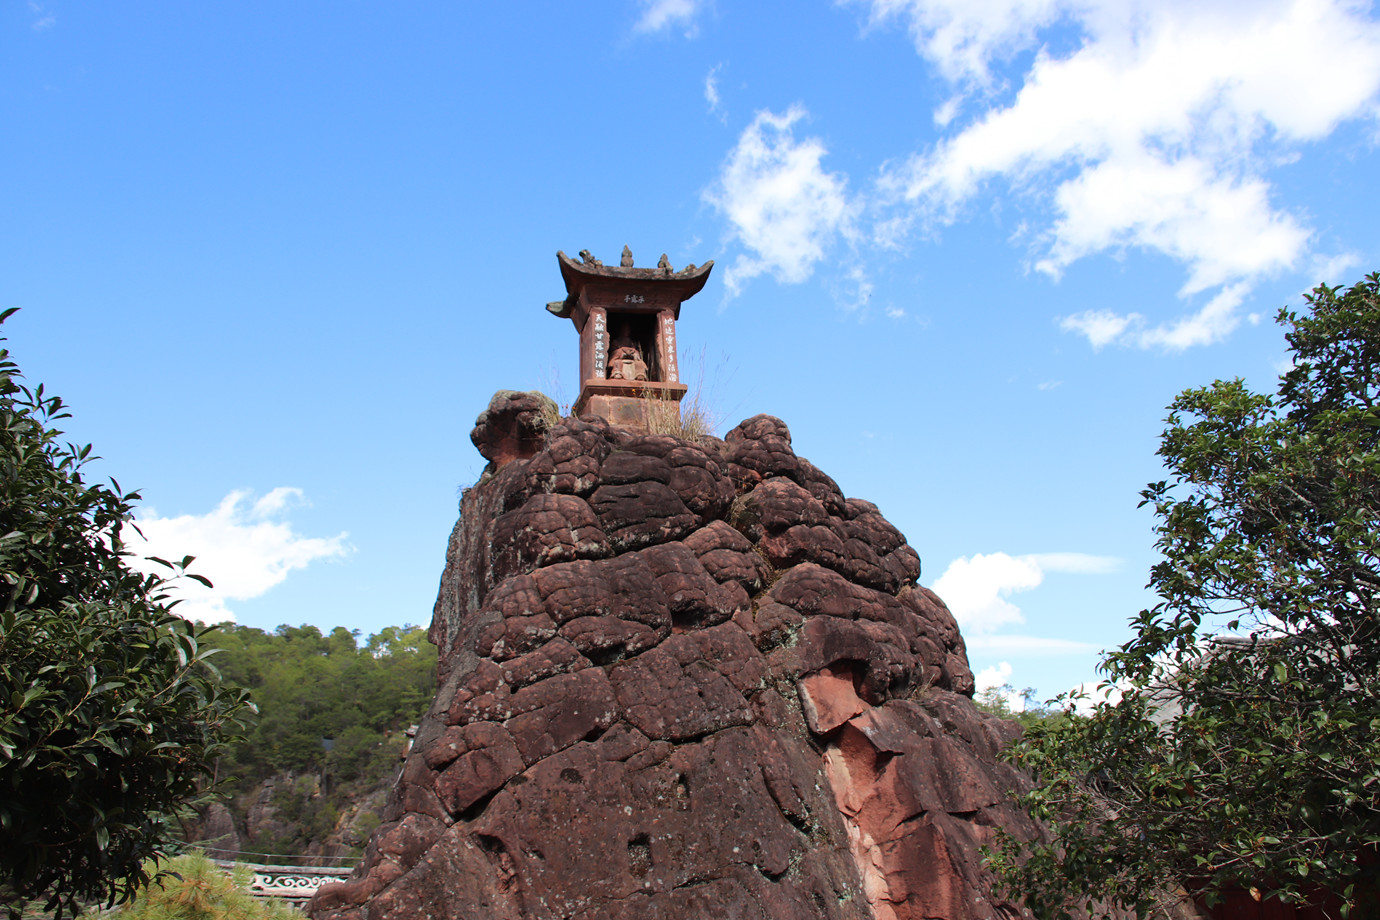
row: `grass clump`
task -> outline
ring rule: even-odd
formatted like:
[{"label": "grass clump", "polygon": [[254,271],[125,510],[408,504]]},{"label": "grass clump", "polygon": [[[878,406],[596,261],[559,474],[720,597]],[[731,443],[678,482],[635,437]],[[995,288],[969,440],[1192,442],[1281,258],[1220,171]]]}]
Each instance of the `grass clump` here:
[{"label": "grass clump", "polygon": [[670,397],[656,396],[646,397],[650,404],[647,416],[649,433],[673,436],[687,441],[698,442],[714,434],[722,420],[704,404],[697,392],[678,402]]},{"label": "grass clump", "polygon": [[702,348],[697,361],[693,362],[696,368],[694,384],[678,403],[669,397],[652,395],[647,398],[655,405],[649,407],[648,417],[649,429],[652,434],[664,434],[694,442],[716,435],[724,422],[725,414],[718,406],[718,400],[711,395],[717,391],[720,378],[732,375],[724,370],[725,358],[714,368],[712,385],[706,388],[705,373],[708,362],[705,352]]},{"label": "grass clump", "polygon": [[540,423],[543,431],[549,432],[561,423],[563,419],[562,414],[557,402],[539,391],[531,391],[541,397]]},{"label": "grass clump", "polygon": [[[279,900],[254,898],[249,892],[253,873],[246,867],[237,865],[233,872],[227,872],[201,853],[188,853],[167,861],[160,866],[148,865],[151,882],[137,893],[133,900],[112,914],[103,912],[99,916],[121,920],[305,920],[305,914]],[[89,911],[84,918],[95,918],[97,914]]]}]

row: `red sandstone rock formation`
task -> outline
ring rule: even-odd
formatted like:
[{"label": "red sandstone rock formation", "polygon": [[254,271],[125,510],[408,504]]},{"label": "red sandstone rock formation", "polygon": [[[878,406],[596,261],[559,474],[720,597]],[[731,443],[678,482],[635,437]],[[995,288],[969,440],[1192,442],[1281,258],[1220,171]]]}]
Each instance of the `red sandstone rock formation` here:
[{"label": "red sandstone rock formation", "polygon": [[440,649],[440,691],[423,724],[387,811],[353,880],[323,889],[308,908],[315,920],[420,920],[424,918],[554,918],[627,920],[848,918],[977,920],[1019,916],[1017,906],[994,898],[977,849],[999,828],[1035,833],[1005,795],[1024,779],[996,758],[1015,726],[976,711],[964,646],[952,616],[935,594],[916,585],[920,559],[871,503],[844,497],[833,480],[793,452],[787,426],[768,415],[747,420],[721,440],[693,443],[611,427],[599,419],[566,420],[538,443],[519,432],[533,408],[509,393],[472,434],[482,452],[498,459],[466,495],[449,547],[430,636]]}]

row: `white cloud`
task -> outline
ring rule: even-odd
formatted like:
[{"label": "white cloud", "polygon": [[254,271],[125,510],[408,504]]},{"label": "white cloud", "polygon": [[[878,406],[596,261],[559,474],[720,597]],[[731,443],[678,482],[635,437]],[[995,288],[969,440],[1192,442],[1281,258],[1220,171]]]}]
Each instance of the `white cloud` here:
[{"label": "white cloud", "polygon": [[634,31],[642,33],[655,33],[678,27],[684,28],[687,37],[691,37],[697,32],[696,18],[702,6],[701,0],[639,0],[643,10],[642,15],[634,26]]},{"label": "white cloud", "polygon": [[1085,334],[1095,351],[1112,342],[1144,348],[1159,347],[1168,350],[1180,351],[1192,346],[1210,344],[1223,339],[1241,322],[1237,309],[1251,289],[1245,281],[1225,287],[1196,313],[1153,327],[1147,327],[1144,316],[1137,313],[1120,315],[1108,310],[1092,310],[1060,319],[1061,329]]},{"label": "white cloud", "polygon": [[859,264],[854,264],[848,268],[832,286],[834,299],[842,307],[849,312],[865,308],[870,302],[874,287],[864,268]]},{"label": "white cloud", "polygon": [[1241,278],[1257,277],[1292,265],[1310,237],[1291,216],[1274,213],[1269,204],[1267,183],[1257,178],[1237,180],[1216,174],[1210,164],[1189,156],[1170,163],[1138,150],[1106,159],[1059,186],[1055,196],[1059,217],[1051,230],[1054,240],[1046,257],[1036,262],[1036,269],[1056,277],[1071,263],[1090,254],[1133,246],[1158,250],[1186,264],[1191,275],[1180,291],[1185,296]]},{"label": "white cloud", "polygon": [[717,75],[722,65],[715,65],[707,74],[704,81],[704,97],[708,105],[709,114],[719,113],[721,101],[718,85]]},{"label": "white cloud", "polygon": [[933,114],[933,120],[936,127],[945,128],[958,116],[963,99],[960,95],[955,95],[939,106]]},{"label": "white cloud", "polygon": [[1049,653],[1089,650],[1086,644],[1059,640],[1040,640],[1033,637],[990,636],[1002,627],[1025,622],[1019,608],[1007,599],[1011,594],[1038,588],[1047,572],[1098,574],[1114,571],[1121,562],[1117,558],[1077,553],[1049,553],[1014,556],[998,552],[954,559],[933,585],[933,590],[944,599],[963,631],[969,647],[995,653],[999,645],[1017,641],[1016,649]]},{"label": "white cloud", "polygon": [[1035,588],[1043,581],[1043,573],[1039,565],[1032,560],[1009,556],[1003,552],[955,559],[933,585],[933,589],[949,606],[964,633],[988,633],[1006,625],[1023,623],[1025,619],[1018,608],[1005,599],[1010,594]]},{"label": "white cloud", "polygon": [[[959,89],[934,112],[937,125],[959,125],[957,132],[885,173],[881,187],[903,210],[886,229],[892,235],[914,221],[943,224],[956,221],[967,202],[1001,180],[1052,210],[1046,230],[1035,235],[1035,268],[1056,277],[1073,262],[1092,255],[1135,248],[1162,253],[1184,264],[1187,274],[1180,296],[1214,291],[1208,305],[1176,322],[1151,326],[1143,318],[1097,309],[1064,320],[1065,328],[1084,333],[1095,348],[1113,342],[1177,350],[1222,339],[1238,323],[1238,307],[1257,279],[1298,265],[1309,253],[1313,233],[1300,217],[1279,208],[1265,171],[1298,158],[1300,145],[1326,137],[1343,121],[1374,116],[1380,85],[1380,27],[1364,4],[1338,0],[1267,0],[1246,5],[1220,0],[869,0],[872,21],[905,20],[920,52]],[[1031,48],[1036,51],[1013,97],[994,75],[996,66]],[[973,105],[976,94],[981,108],[962,125],[959,99]],[[1045,41],[1053,38],[1069,51],[1053,50]]]},{"label": "white cloud", "polygon": [[1136,343],[1141,347],[1161,346],[1170,350],[1182,350],[1193,345],[1206,345],[1223,339],[1241,322],[1237,309],[1251,288],[1246,282],[1240,282],[1225,287],[1196,313],[1167,324],[1146,330],[1137,337]]},{"label": "white cloud", "polygon": [[1333,285],[1344,284],[1351,280],[1347,276],[1351,270],[1362,264],[1361,255],[1355,252],[1346,252],[1329,256],[1319,254],[1315,255],[1312,264],[1312,275],[1318,282]]},{"label": "white cloud", "polygon": [[1090,310],[1062,318],[1059,325],[1066,331],[1076,331],[1085,335],[1094,349],[1099,349],[1119,339],[1127,329],[1134,325],[1143,323],[1143,317],[1138,314],[1119,315],[1109,310]]},{"label": "white cloud", "polygon": [[974,677],[976,691],[980,692],[1008,684],[1013,671],[1011,664],[1005,660],[996,665],[988,667],[977,673]]},{"label": "white cloud", "polygon": [[749,251],[739,255],[724,273],[729,296],[736,296],[748,280],[767,272],[785,284],[806,281],[839,235],[852,238],[858,206],[848,197],[846,177],[820,167],[827,150],[817,137],[796,141],[792,128],[808,114],[799,104],[780,115],[765,110],[758,112],[729,155],[716,182],[702,197],[730,220],[732,236]]},{"label": "white cloud", "polygon": [[1038,27],[1045,26],[1056,18],[1062,5],[1058,0],[869,0],[873,22],[897,18],[906,18],[919,52],[937,65],[944,76],[954,82],[971,81],[986,84],[992,81],[989,65],[992,58],[1009,54],[1033,45]]},{"label": "white cloud", "polygon": [[212,580],[214,588],[207,588],[189,579],[182,579],[174,593],[184,600],[176,609],[182,616],[207,622],[221,622],[235,619],[226,601],[255,599],[283,581],[292,570],[303,568],[315,560],[344,556],[349,550],[344,532],[326,539],[300,536],[288,522],[281,520],[291,504],[301,500],[301,490],[293,488],[277,488],[255,501],[247,490],[230,492],[215,509],[203,515],[159,516],[154,509],[145,509],[136,522],[143,536],[128,527],[121,534],[135,558],[130,561],[143,571],[166,576],[167,570],[140,557],[155,556],[175,562],[190,554],[197,558],[189,570]]}]

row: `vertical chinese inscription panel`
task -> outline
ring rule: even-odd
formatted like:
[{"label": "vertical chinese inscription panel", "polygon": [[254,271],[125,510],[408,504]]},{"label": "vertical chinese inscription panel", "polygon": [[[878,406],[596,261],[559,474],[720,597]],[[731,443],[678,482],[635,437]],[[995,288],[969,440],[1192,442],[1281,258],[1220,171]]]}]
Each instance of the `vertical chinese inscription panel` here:
[{"label": "vertical chinese inscription panel", "polygon": [[581,360],[581,380],[594,379],[605,379],[607,372],[608,348],[609,343],[606,310],[602,307],[591,307],[582,339]]},{"label": "vertical chinese inscription panel", "polygon": [[675,321],[673,312],[669,310],[661,310],[658,314],[658,333],[657,338],[660,353],[659,357],[661,366],[664,370],[664,381],[672,383],[679,382],[679,377],[675,331]]}]

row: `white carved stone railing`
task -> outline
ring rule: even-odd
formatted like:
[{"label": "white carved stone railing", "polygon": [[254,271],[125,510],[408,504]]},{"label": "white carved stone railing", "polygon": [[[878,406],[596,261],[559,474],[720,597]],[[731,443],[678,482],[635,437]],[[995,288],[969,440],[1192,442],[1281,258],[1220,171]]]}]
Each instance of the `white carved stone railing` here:
[{"label": "white carved stone railing", "polygon": [[[301,867],[260,865],[249,863],[238,863],[253,871],[250,894],[256,897],[304,900],[312,897],[321,886],[329,882],[343,880],[352,872],[352,867]],[[235,864],[226,861],[215,860],[227,868]]]}]

